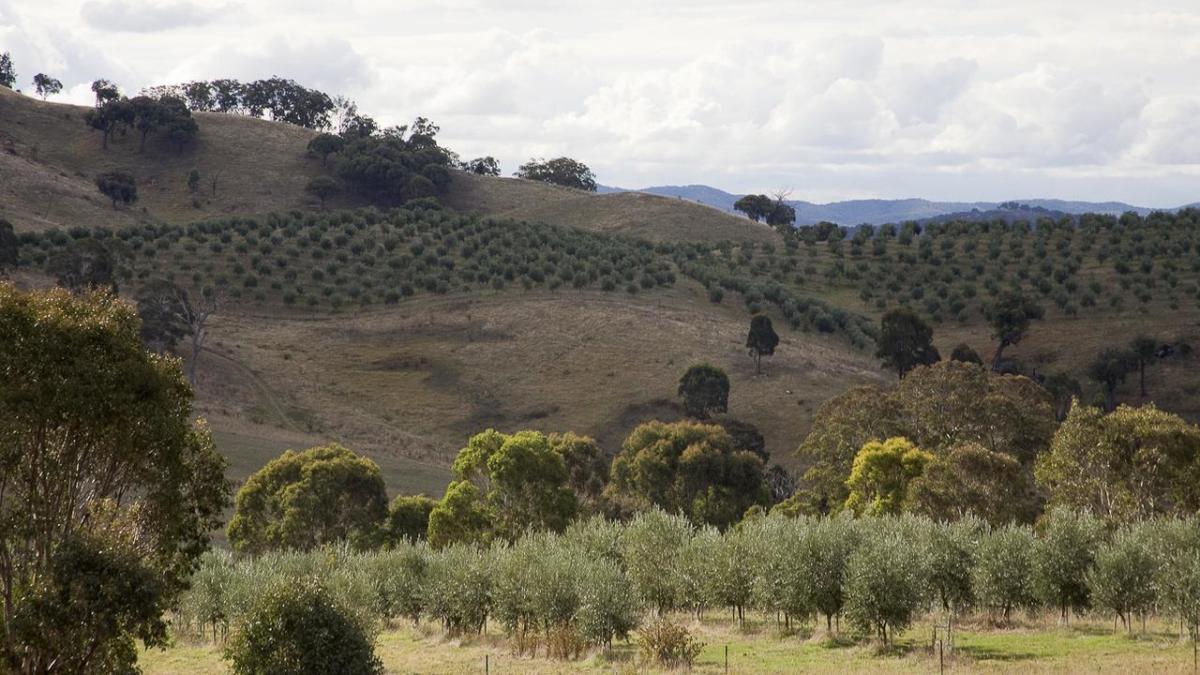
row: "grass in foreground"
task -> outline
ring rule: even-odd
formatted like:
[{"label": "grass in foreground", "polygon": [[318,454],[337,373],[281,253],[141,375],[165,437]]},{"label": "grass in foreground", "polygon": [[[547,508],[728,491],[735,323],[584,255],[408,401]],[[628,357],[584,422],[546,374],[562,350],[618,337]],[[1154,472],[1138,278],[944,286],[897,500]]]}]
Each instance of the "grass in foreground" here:
[{"label": "grass in foreground", "polygon": [[[1177,632],[1167,623],[1152,621],[1145,636],[1112,632],[1112,623],[1102,618],[1074,621],[1071,626],[1057,626],[1048,618],[1005,630],[970,624],[957,631],[956,651],[945,655],[945,669],[950,672],[1054,673],[1130,672],[1193,673],[1192,644],[1179,640]],[[914,673],[936,672],[939,667],[938,653],[928,650],[933,624],[922,622],[905,633],[894,648],[884,651],[871,644],[855,642],[847,638],[830,639],[807,629],[787,636],[778,631],[772,619],[761,617],[748,621],[746,630],[735,629],[724,617],[687,625],[706,645],[692,671],[702,673],[724,673],[727,646],[730,673],[853,672]],[[381,633],[376,647],[388,673],[483,673],[486,657],[491,673],[661,672],[637,662],[636,636],[628,644],[618,643],[609,654],[595,653],[575,662],[513,656],[506,640],[496,633],[459,640],[443,638],[435,626],[424,624],[418,627],[402,626]],[[145,652],[139,661],[147,675],[217,674],[229,672],[218,645],[181,642],[170,649]]]}]

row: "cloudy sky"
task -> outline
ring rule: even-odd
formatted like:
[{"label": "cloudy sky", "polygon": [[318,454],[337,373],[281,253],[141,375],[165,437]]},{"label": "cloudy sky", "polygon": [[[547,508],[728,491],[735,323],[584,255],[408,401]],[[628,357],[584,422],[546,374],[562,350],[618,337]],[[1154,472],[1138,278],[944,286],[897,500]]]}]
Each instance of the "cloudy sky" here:
[{"label": "cloudy sky", "polygon": [[23,87],[38,70],[57,75],[66,87],[59,100],[88,103],[90,80],[107,76],[131,92],[147,85],[220,77],[254,78],[278,75],[358,101],[360,109],[385,123],[401,123],[422,114],[441,124],[444,141],[465,157],[494,154],[508,173],[527,157],[569,155],[589,163],[603,183],[630,187],[703,182],[736,192],[792,189],[793,198],[820,201],[866,197],[989,200],[1041,197],[1126,201],[1149,206],[1172,206],[1200,200],[1200,8],[1196,0],[1129,2],[1089,0],[755,2],[747,0],[419,0],[0,0],[0,51],[11,51]]}]

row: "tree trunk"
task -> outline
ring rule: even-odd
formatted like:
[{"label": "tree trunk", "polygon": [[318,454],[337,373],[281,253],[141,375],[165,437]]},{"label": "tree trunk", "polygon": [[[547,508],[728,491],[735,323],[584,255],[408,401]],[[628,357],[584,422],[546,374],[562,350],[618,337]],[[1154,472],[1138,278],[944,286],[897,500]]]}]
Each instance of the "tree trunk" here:
[{"label": "tree trunk", "polygon": [[992,372],[998,372],[1002,358],[1003,352],[1007,345],[1002,339],[995,353],[992,364]]}]

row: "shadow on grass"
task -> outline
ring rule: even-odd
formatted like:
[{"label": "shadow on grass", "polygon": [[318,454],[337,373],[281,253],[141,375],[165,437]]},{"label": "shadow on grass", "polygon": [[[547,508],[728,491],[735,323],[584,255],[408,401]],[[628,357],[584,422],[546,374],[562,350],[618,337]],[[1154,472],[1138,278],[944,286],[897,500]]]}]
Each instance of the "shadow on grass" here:
[{"label": "shadow on grass", "polygon": [[1033,660],[1039,657],[1035,653],[981,646],[956,646],[955,651],[956,655],[962,655],[978,661],[987,660],[1005,662],[1013,662]]}]

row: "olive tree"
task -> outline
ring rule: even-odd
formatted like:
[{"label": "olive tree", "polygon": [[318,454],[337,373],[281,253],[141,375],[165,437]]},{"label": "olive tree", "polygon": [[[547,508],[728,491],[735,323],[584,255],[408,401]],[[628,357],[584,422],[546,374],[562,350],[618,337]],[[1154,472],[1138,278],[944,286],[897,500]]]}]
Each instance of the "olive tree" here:
[{"label": "olive tree", "polygon": [[1033,584],[1034,552],[1035,540],[1029,528],[1017,525],[1005,525],[983,535],[976,551],[976,560],[972,574],[972,592],[979,605],[1000,616],[1001,621],[1007,626],[1013,609],[1030,608],[1036,605]]},{"label": "olive tree", "polygon": [[868,528],[861,542],[849,559],[846,571],[846,592],[845,612],[855,629],[863,633],[873,634],[885,645],[890,644],[898,631],[902,631],[910,625],[923,604],[927,590],[927,562],[922,549],[902,535],[898,528],[885,526]]},{"label": "olive tree", "polygon": [[1034,548],[1034,577],[1035,590],[1044,604],[1059,608],[1061,622],[1068,622],[1071,611],[1079,612],[1091,606],[1091,590],[1087,582],[1103,535],[1103,526],[1100,520],[1088,513],[1056,508],[1047,513],[1043,523],[1043,531]]},{"label": "olive tree", "polygon": [[1086,577],[1096,606],[1112,612],[1119,618],[1127,631],[1131,632],[1134,615],[1144,616],[1154,609],[1157,596],[1156,578],[1160,564],[1149,536],[1150,528],[1146,526],[1128,526],[1120,529],[1096,553],[1095,566]]}]

